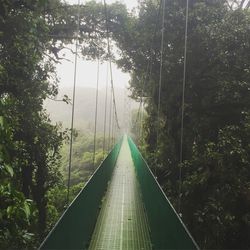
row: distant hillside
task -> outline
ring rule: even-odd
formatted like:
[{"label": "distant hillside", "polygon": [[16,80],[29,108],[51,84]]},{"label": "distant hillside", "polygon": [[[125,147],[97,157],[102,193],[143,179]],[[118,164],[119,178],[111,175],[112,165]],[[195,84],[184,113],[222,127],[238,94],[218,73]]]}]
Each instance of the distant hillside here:
[{"label": "distant hillside", "polygon": [[[92,129],[94,124],[95,114],[95,101],[96,89],[92,88],[82,87],[77,87],[76,89],[75,112],[74,127],[78,129]],[[45,102],[44,106],[53,122],[62,122],[64,127],[70,127],[71,119],[71,113],[72,105],[63,102],[55,101],[48,99]],[[119,121],[122,127],[126,126],[130,118],[127,116],[130,116],[131,110],[137,108],[138,104],[130,98],[126,97],[127,90],[116,88],[115,91],[116,102]],[[101,89],[98,93],[98,122],[97,129],[102,132],[103,129],[104,120],[105,104],[105,89]],[[72,98],[72,88],[61,88],[57,100],[62,99],[63,95],[67,94],[71,100]],[[109,109],[110,97],[108,94],[108,106],[107,111],[109,115]]]}]

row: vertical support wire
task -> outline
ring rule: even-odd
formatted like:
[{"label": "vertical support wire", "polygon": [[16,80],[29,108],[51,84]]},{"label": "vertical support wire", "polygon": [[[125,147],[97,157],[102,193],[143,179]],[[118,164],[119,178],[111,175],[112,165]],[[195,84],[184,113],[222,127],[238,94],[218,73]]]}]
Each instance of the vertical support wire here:
[{"label": "vertical support wire", "polygon": [[99,84],[99,75],[100,67],[99,52],[99,48],[98,50],[98,54],[97,71],[97,77],[96,88],[96,92],[95,109],[95,116],[94,133],[94,141],[93,158],[93,171],[95,167],[95,162],[96,146],[96,141],[97,125],[98,109],[98,100]]},{"label": "vertical support wire", "polygon": [[[149,53],[149,58],[147,62],[146,74],[142,77],[143,81],[142,87],[140,95],[140,104],[137,113],[135,124],[137,124],[139,120],[140,122],[140,123],[139,127],[142,129],[142,119],[139,119],[140,115],[139,116],[140,112],[143,112],[144,105],[143,96],[145,88],[146,83],[148,80],[149,82],[151,78],[152,68],[152,64],[153,56],[152,58],[153,51],[153,47],[156,36],[156,32],[157,30],[160,13],[161,8],[163,0],[160,0],[158,8],[157,19],[155,24],[154,31],[151,42]],[[143,131],[144,130],[139,130],[139,137],[142,138],[143,138]],[[143,114],[142,117],[143,119]]]},{"label": "vertical support wire", "polygon": [[110,71],[111,87],[111,92],[113,99],[113,106],[115,114],[115,118],[117,125],[118,128],[120,129],[118,118],[117,111],[115,96],[114,86],[113,79],[112,65],[111,58],[110,42],[110,38],[108,20],[108,14],[107,9],[106,0],[104,0],[104,8],[106,23],[106,29],[107,41],[107,45],[109,60]]},{"label": "vertical support wire", "polygon": [[107,62],[107,69],[106,82],[105,97],[104,118],[104,131],[103,138],[104,136],[103,141],[103,159],[105,155],[106,145],[106,134],[107,118],[107,102],[108,98],[107,97],[108,93],[108,89],[109,75],[109,65]]},{"label": "vertical support wire", "polygon": [[74,70],[73,89],[72,108],[71,125],[70,144],[69,157],[68,176],[67,191],[66,206],[69,206],[69,199],[70,189],[71,173],[72,161],[73,143],[73,137],[74,121],[75,103],[75,97],[76,81],[77,73],[76,75],[77,69],[78,50],[79,37],[80,21],[80,0],[78,0],[78,4],[77,23],[77,37],[75,43],[75,51],[74,66]]},{"label": "vertical support wire", "polygon": [[143,142],[143,127],[144,113],[144,103],[142,102],[141,114],[140,121],[140,136],[139,134],[140,138],[140,144],[142,150]]},{"label": "vertical support wire", "polygon": [[113,107],[112,102],[112,86],[111,88],[110,94],[109,107],[109,126],[108,141],[108,151],[110,150],[111,140],[111,130],[112,114],[112,107],[113,109],[112,105]]},{"label": "vertical support wire", "polygon": [[[162,27],[161,38],[160,57],[160,68],[159,77],[158,96],[157,114],[156,137],[156,146],[155,151],[157,154],[159,147],[159,139],[160,121],[160,116],[161,98],[162,80],[163,62],[163,54],[164,44],[165,18],[165,4],[166,0],[162,0],[162,22],[161,29]],[[155,161],[154,174],[157,178],[157,160],[155,157]],[[156,156],[157,158],[157,155]]]},{"label": "vertical support wire", "polygon": [[179,183],[178,202],[178,212],[181,213],[181,201],[182,183],[182,173],[183,153],[183,148],[184,128],[184,122],[185,102],[185,96],[186,76],[186,70],[187,50],[187,45],[188,39],[187,41],[188,31],[188,25],[189,5],[189,0],[186,0],[186,7],[185,26],[185,33],[184,52],[184,58],[183,75],[182,94],[182,99],[181,122],[181,126],[180,145],[180,158],[179,177]]},{"label": "vertical support wire", "polygon": [[112,113],[112,138],[111,142],[112,140],[111,148],[113,148],[115,140],[114,139],[115,122],[115,113],[113,108]]},{"label": "vertical support wire", "polygon": [[160,123],[160,113],[161,99],[162,81],[163,64],[163,60],[164,44],[165,19],[165,4],[166,0],[163,0],[162,17],[162,29],[161,40],[160,57],[160,74],[159,79],[158,96],[157,114],[157,129],[156,133],[157,137],[156,139],[157,144],[156,146],[158,150],[159,137]]}]

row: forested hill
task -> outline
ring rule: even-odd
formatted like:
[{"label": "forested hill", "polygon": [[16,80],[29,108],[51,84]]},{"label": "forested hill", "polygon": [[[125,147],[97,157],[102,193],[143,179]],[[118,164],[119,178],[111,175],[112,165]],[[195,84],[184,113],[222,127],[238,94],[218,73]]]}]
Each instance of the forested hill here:
[{"label": "forested hill", "polygon": [[[93,128],[95,117],[95,107],[96,89],[87,87],[76,87],[75,115],[74,123],[76,129],[80,129]],[[44,106],[53,122],[62,122],[63,126],[69,128],[70,126],[72,105],[65,102],[50,100],[52,99],[46,99]],[[124,115],[128,114],[124,109],[127,107],[126,104],[128,97],[125,95],[129,92],[122,88],[115,88],[115,94],[116,98],[117,110],[121,124],[124,124]],[[106,97],[105,89],[100,89],[98,93],[98,111],[97,128],[99,131],[103,131],[104,122],[105,106],[105,95]],[[72,88],[63,88],[63,87],[59,89],[59,93],[57,97],[58,100],[62,99],[65,94],[70,98],[72,95]],[[133,99],[129,98],[130,105],[131,110],[135,109],[139,106]],[[108,92],[107,107],[107,113],[109,113],[110,98],[110,94]]]}]

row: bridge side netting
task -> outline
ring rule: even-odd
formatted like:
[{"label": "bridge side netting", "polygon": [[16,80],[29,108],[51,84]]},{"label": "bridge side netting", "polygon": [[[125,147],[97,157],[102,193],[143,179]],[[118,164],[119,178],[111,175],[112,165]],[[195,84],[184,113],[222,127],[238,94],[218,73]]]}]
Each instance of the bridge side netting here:
[{"label": "bridge side netting", "polygon": [[108,183],[111,177],[121,146],[121,140],[113,149],[107,157],[102,163],[78,195],[63,214],[55,226],[44,241],[40,247],[40,249],[87,249],[93,232],[102,201],[102,199],[106,191]]},{"label": "bridge side netting", "polygon": [[151,239],[153,245],[153,249],[198,249],[198,247],[182,221],[169,201],[158,183],[154,177],[152,173],[144,159],[134,143],[131,138],[128,138],[130,149],[137,175],[138,180],[140,184],[144,205],[147,212],[150,227]]}]

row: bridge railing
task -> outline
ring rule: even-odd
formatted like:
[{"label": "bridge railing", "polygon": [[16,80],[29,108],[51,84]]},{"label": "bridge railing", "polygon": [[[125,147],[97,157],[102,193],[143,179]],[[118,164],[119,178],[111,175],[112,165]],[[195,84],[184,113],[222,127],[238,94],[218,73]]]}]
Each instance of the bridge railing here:
[{"label": "bridge railing", "polygon": [[163,191],[153,175],[147,164],[131,138],[128,137],[129,144],[136,171],[137,177],[140,184],[144,205],[146,210],[149,222],[150,227],[151,239],[153,245],[153,249],[199,249],[198,245],[197,245],[189,232],[185,226]]},{"label": "bridge railing", "polygon": [[111,152],[97,169],[93,175],[70,205],[63,214],[55,226],[40,246],[40,249],[87,249],[92,235],[100,208],[102,199],[105,193],[115,165],[120,149],[122,140],[115,145],[115,146]]}]

